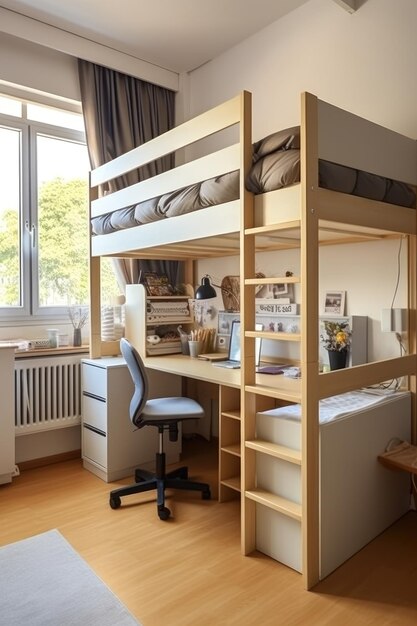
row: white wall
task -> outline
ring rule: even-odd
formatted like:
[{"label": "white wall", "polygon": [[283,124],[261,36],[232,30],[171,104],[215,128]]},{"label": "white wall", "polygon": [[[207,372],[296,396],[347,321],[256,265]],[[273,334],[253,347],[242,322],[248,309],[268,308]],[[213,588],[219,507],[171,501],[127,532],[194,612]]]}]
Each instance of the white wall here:
[{"label": "white wall", "polygon": [[[190,117],[231,97],[245,88],[253,93],[253,135],[254,141],[281,128],[299,123],[300,93],[309,90],[321,99],[413,138],[417,138],[417,73],[415,63],[417,56],[417,39],[414,34],[417,21],[417,3],[413,0],[366,0],[354,15],[348,13],[331,0],[313,0],[190,74],[187,87],[190,94]],[[320,255],[320,298],[328,288],[347,290],[347,314],[369,315],[369,352],[371,360],[399,355],[399,346],[393,335],[380,332],[381,309],[391,306],[396,281],[398,240],[323,248]],[[296,252],[285,253],[285,261],[281,261],[283,253],[260,257],[257,269],[271,275],[278,275],[283,268],[292,270],[296,263]],[[219,280],[226,274],[239,274],[236,258],[199,263],[198,274],[211,273]],[[401,255],[401,279],[395,306],[400,307],[406,305],[406,245]]]},{"label": "white wall", "polygon": [[354,14],[348,13],[331,0],[312,0],[301,7],[190,74],[190,112],[192,116],[246,89],[253,93],[254,120],[253,134],[254,140],[278,129],[299,122],[299,93],[310,90],[324,100],[413,138],[417,138],[417,117],[415,107],[417,99],[417,76],[415,62],[417,55],[417,39],[414,34],[417,21],[417,3],[413,0],[366,0]]}]

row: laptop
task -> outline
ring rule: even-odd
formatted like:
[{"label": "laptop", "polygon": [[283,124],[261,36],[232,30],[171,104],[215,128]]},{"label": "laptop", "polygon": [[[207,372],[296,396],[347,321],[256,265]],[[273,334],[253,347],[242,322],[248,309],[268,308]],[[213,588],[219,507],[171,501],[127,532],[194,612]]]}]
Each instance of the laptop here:
[{"label": "laptop", "polygon": [[[240,321],[235,319],[232,323],[228,355],[227,360],[215,362],[214,361],[213,366],[231,369],[239,369],[241,365],[240,333]],[[255,341],[255,349],[256,351],[255,356],[256,366],[259,366],[261,351],[261,339],[257,338]],[[264,325],[256,323],[255,328],[257,330],[262,330]]]}]

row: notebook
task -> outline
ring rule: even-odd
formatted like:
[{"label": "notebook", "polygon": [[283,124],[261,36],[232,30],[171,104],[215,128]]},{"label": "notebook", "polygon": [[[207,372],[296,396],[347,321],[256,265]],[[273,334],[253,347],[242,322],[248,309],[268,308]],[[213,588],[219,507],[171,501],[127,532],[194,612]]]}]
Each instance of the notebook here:
[{"label": "notebook", "polygon": [[[239,369],[241,365],[240,336],[240,321],[236,320],[232,322],[232,325],[229,346],[228,356],[227,360],[217,362],[213,362],[213,366],[231,369]],[[256,366],[258,366],[260,361],[261,347],[261,339],[257,338],[255,342],[256,355],[255,353]],[[256,330],[263,330],[263,324],[256,324],[255,326]]]}]

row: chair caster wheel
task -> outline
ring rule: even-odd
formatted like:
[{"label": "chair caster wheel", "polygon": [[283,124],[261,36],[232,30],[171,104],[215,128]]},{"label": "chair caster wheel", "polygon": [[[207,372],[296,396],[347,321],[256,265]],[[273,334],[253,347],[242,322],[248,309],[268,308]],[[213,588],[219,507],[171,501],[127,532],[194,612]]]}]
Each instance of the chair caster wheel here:
[{"label": "chair caster wheel", "polygon": [[209,489],[207,490],[202,492],[202,499],[205,500],[210,500],[211,498],[211,493]]},{"label": "chair caster wheel", "polygon": [[112,509],[118,509],[121,505],[121,498],[118,496],[110,496],[109,504]]},{"label": "chair caster wheel", "polygon": [[158,506],[158,515],[160,519],[164,521],[168,519],[170,516],[170,511],[167,507],[163,506]]}]

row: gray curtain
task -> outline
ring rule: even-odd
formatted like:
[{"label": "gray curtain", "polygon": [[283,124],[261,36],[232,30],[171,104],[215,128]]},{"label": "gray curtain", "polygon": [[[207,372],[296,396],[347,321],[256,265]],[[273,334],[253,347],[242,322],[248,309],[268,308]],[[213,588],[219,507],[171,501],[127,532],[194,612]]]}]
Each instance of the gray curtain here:
[{"label": "gray curtain", "polygon": [[[175,93],[166,89],[104,67],[79,59],[78,63],[81,97],[90,164],[93,169],[169,130],[174,125],[175,115]],[[172,285],[182,282],[182,264],[175,261],[122,260],[118,258],[115,262],[115,269],[118,282],[122,289],[128,283],[137,283],[141,272],[154,272],[167,275]],[[154,161],[111,182],[108,186],[108,191],[114,191],[172,168],[175,156],[171,155]]]}]

